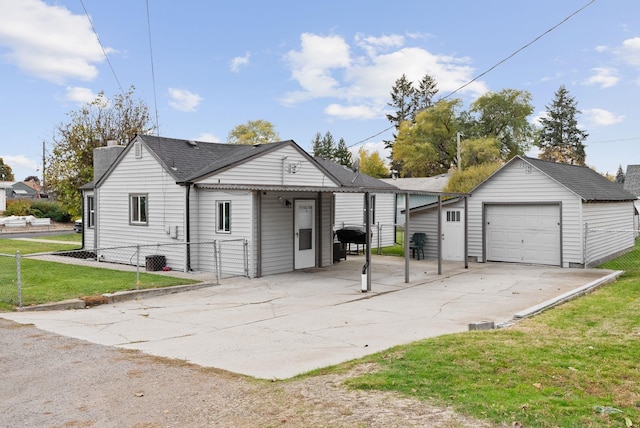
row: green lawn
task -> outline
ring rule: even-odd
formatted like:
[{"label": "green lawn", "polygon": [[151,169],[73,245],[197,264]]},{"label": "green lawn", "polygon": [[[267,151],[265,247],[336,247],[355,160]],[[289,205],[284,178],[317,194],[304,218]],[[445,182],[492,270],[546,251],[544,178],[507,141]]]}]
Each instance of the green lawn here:
[{"label": "green lawn", "polygon": [[[43,261],[22,257],[21,263],[22,299],[23,306],[83,297],[139,288],[141,289],[195,283],[199,281],[177,278],[141,272],[139,278],[140,282],[136,285],[136,273]],[[69,250],[75,247],[65,244],[32,242],[8,239],[0,239],[0,254],[7,254],[12,257],[0,256],[0,311],[11,311],[18,303],[17,296],[16,251],[25,254],[63,250]]]},{"label": "green lawn", "polygon": [[[392,349],[357,362],[374,363],[380,368],[377,372],[348,380],[352,388],[389,390],[452,407],[460,412],[498,424],[529,427],[623,427],[640,426],[640,269],[640,250],[637,246],[635,251],[622,257],[624,266],[635,266],[616,282],[587,295],[505,329],[447,335]],[[606,267],[615,268],[622,262],[613,260]]]},{"label": "green lawn", "polygon": [[40,239],[57,241],[61,241],[76,242],[81,245],[82,239],[82,235],[78,233],[70,233],[68,234],[63,234],[47,236],[39,237],[37,238]]}]

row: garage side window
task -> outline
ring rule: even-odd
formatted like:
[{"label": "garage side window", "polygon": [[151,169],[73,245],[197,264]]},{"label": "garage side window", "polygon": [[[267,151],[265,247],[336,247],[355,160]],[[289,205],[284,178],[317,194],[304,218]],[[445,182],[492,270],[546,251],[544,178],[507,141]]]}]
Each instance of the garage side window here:
[{"label": "garage side window", "polygon": [[446,221],[449,222],[460,222],[461,220],[461,218],[460,211],[452,211],[448,210],[450,211],[446,211]]},{"label": "garage side window", "polygon": [[217,201],[217,227],[216,231],[219,233],[230,233],[231,231],[230,227],[231,223],[231,201]]},{"label": "garage side window", "polygon": [[148,225],[148,194],[129,194],[130,208],[130,224],[135,225]]},{"label": "garage side window", "polygon": [[89,228],[93,228],[95,223],[95,217],[94,200],[94,196],[88,196],[87,199],[87,213],[88,211],[87,220],[87,227]]}]

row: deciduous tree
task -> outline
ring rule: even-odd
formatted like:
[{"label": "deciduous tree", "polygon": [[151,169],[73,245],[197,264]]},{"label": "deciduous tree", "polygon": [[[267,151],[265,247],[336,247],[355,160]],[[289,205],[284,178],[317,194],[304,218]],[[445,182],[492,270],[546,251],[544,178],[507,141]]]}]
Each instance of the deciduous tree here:
[{"label": "deciduous tree", "polygon": [[546,117],[540,118],[541,128],[538,137],[537,146],[541,148],[540,158],[553,161],[585,166],[586,155],[584,142],[589,134],[578,128],[577,116],[581,113],[577,108],[577,103],[563,84],[555,93],[554,99],[551,104],[547,106]]},{"label": "deciduous tree", "polygon": [[0,158],[0,180],[5,181],[13,181],[15,180],[14,175],[12,169],[9,165],[4,163],[4,159]]},{"label": "deciduous tree", "polygon": [[62,204],[72,215],[77,216],[81,211],[81,197],[78,188],[93,179],[93,149],[105,145],[110,140],[115,140],[123,144],[128,143],[136,134],[146,134],[153,130],[147,104],[142,100],[133,98],[135,89],[132,85],[127,93],[116,95],[110,100],[105,97],[104,92],[100,92],[94,100],[78,109],[67,113],[69,121],[58,125],[54,132],[51,151],[47,157],[46,183],[49,189],[55,193]]},{"label": "deciduous tree", "polygon": [[418,177],[436,175],[447,171],[456,158],[457,153],[456,146],[456,135],[458,128],[456,109],[462,102],[457,99],[452,100],[440,100],[431,107],[420,112],[415,119],[415,123],[405,121],[400,127],[394,148],[393,155],[394,161],[402,163],[403,169],[399,174],[404,177]]},{"label": "deciduous tree", "polygon": [[273,124],[265,120],[258,119],[254,121],[250,120],[245,124],[238,125],[229,132],[228,139],[228,144],[263,144],[276,142],[280,139],[279,135],[275,130]]},{"label": "deciduous tree", "polygon": [[534,127],[529,123],[528,118],[533,112],[534,108],[531,102],[531,94],[527,91],[523,91],[511,89],[505,89],[498,92],[490,92],[480,97],[471,104],[470,115],[466,117],[471,119],[472,123],[465,126],[465,135],[469,138],[497,138],[501,144],[500,150],[502,160],[508,160],[515,156],[524,154],[532,145],[534,134]]},{"label": "deciduous tree", "polygon": [[382,178],[389,177],[389,171],[384,161],[380,156],[380,154],[376,151],[370,154],[363,146],[358,150],[359,158],[359,168],[360,172],[375,178]]}]

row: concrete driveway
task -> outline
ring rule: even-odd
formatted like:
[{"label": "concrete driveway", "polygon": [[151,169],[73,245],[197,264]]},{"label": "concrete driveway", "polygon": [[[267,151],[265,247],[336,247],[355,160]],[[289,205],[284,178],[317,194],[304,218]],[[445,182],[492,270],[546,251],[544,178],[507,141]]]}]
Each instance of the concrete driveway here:
[{"label": "concrete driveway", "polygon": [[138,350],[153,355],[185,360],[202,366],[213,367],[260,378],[287,378],[313,369],[332,365],[424,338],[468,330],[469,323],[489,321],[499,324],[536,312],[576,292],[582,292],[614,279],[620,273],[593,269],[575,269],[495,263],[471,264],[467,270],[459,263],[446,263],[443,268],[444,275],[438,276],[435,261],[411,261],[411,283],[404,284],[404,261],[399,258],[375,256],[372,262],[372,292],[362,293],[360,270],[364,261],[362,256],[351,257],[327,269],[314,269],[256,279],[236,278],[224,280],[222,284],[182,293],[148,298],[78,310],[0,313],[0,317],[20,323],[32,323],[40,329],[100,344]]}]

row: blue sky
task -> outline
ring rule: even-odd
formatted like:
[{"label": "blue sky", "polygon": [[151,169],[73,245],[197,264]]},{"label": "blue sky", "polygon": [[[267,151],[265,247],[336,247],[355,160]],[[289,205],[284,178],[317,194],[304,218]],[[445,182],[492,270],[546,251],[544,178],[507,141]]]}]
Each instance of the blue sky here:
[{"label": "blue sky", "polygon": [[[147,4],[144,0],[0,0],[0,157],[12,167],[18,181],[29,175],[41,175],[42,141],[50,142],[56,125],[67,120],[66,113],[77,109],[101,90],[109,97],[133,84],[137,93],[158,115],[161,136],[224,142],[231,128],[257,118],[272,122],[282,139],[292,139],[309,152],[314,134],[328,132],[352,145],[380,132],[390,125],[385,116],[391,86],[403,73],[416,82],[426,73],[434,77],[443,97],[493,66],[587,4],[587,8],[456,94],[466,107],[482,93],[510,88],[531,92],[536,116],[542,114],[560,85],[565,85],[578,104],[581,128],[588,132],[587,163],[598,171],[615,174],[619,165],[640,164],[640,2],[631,0],[544,0],[536,1],[490,0],[406,1],[397,4],[373,0],[311,2],[239,0],[233,2],[148,0],[155,89],[152,80]],[[392,138],[390,130],[364,142],[369,151],[382,149],[382,140]],[[103,44],[101,48],[86,16],[83,3]],[[117,79],[106,61],[102,47],[106,51]]]}]

